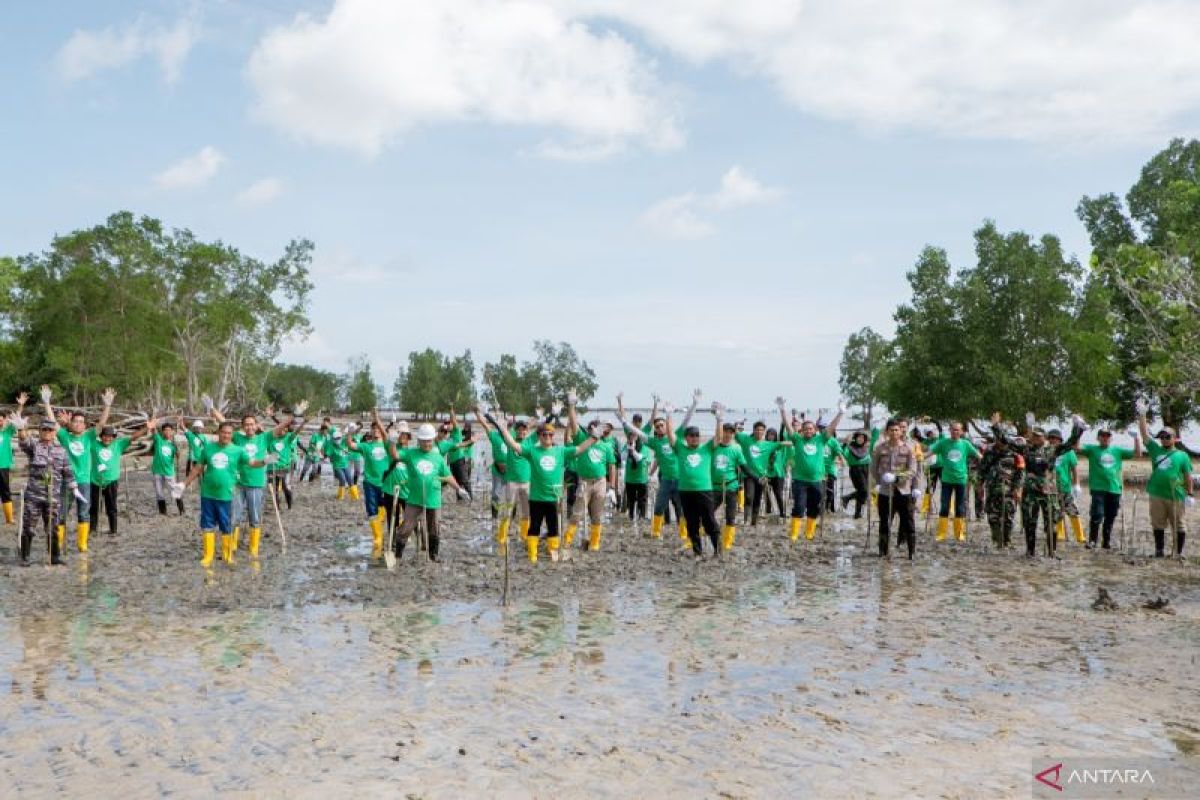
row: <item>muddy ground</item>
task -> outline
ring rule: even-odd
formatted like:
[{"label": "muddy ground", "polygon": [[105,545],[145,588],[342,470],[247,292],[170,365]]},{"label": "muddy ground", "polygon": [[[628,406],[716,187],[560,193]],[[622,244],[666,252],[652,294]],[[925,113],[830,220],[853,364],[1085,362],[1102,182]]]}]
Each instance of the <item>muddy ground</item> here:
[{"label": "muddy ground", "polygon": [[287,555],[273,529],[260,559],[201,570],[192,496],[187,517],[157,517],[147,475],[130,475],[129,516],[117,538],[96,532],[86,558],[72,551],[66,568],[16,567],[15,534],[0,539],[0,690],[0,794],[7,796],[103,795],[388,796],[855,796],[1028,797],[1033,759],[1059,754],[1167,757],[1200,780],[1200,563],[1150,559],[1144,497],[1116,552],[1094,553],[1066,543],[1057,562],[986,551],[986,525],[973,522],[969,544],[933,543],[923,524],[916,561],[879,559],[864,547],[863,522],[831,516],[817,542],[790,546],[779,522],[741,529],[732,557],[696,562],[682,552],[674,532],[653,541],[619,523],[607,526],[602,550],[559,564],[511,559],[509,605],[501,606],[503,571],[484,504],[447,506],[441,565],[410,558],[391,573],[373,560],[360,503],[332,500],[332,486],[301,486],[294,510],[286,511]]}]

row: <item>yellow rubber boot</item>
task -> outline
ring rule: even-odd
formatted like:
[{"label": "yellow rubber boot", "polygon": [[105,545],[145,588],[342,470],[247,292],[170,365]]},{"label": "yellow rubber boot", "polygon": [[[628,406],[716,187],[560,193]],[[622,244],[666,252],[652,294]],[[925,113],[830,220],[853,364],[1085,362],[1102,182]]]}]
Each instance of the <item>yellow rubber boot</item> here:
[{"label": "yellow rubber boot", "polygon": [[249,547],[250,556],[258,558],[261,539],[261,528],[250,528]]},{"label": "yellow rubber boot", "polygon": [[530,519],[524,519],[519,521],[519,530],[521,538],[527,538],[530,527]]},{"label": "yellow rubber boot", "polygon": [[1081,544],[1086,541],[1084,530],[1081,518],[1077,516],[1070,517],[1073,532],[1075,536],[1076,542]]},{"label": "yellow rubber boot", "polygon": [[937,525],[935,539],[939,542],[944,541],[947,535],[949,523],[949,519],[945,517],[939,517]]},{"label": "yellow rubber boot", "polygon": [[[558,562],[560,559],[560,543],[558,537],[547,537],[547,548],[551,558],[552,562]],[[532,537],[526,537],[527,541]],[[536,560],[536,551],[535,556],[534,560]]]},{"label": "yellow rubber boot", "polygon": [[687,530],[686,522],[682,520],[679,523],[678,533],[679,531],[679,537],[682,541],[686,543],[690,541],[690,539]]},{"label": "yellow rubber boot", "polygon": [[58,525],[56,531],[56,535],[58,542],[59,553],[65,553],[65,525]]},{"label": "yellow rubber boot", "polygon": [[14,523],[14,518],[13,503],[10,501],[3,503],[3,510],[6,523],[10,525]]},{"label": "yellow rubber boot", "polygon": [[240,544],[240,526],[235,526],[233,530],[230,546],[230,552],[231,556],[237,552]]},{"label": "yellow rubber boot", "polygon": [[1065,521],[1061,519],[1057,521],[1055,527],[1056,537],[1056,541],[1065,541],[1066,537]]},{"label": "yellow rubber boot", "polygon": [[967,526],[967,522],[965,518],[956,517],[954,520],[954,532],[956,540],[960,542],[966,542]]},{"label": "yellow rubber boot", "polygon": [[661,537],[664,524],[664,515],[654,515],[652,519],[651,532],[652,537],[657,538]]},{"label": "yellow rubber boot", "polygon": [[507,544],[510,521],[507,517],[500,521],[496,534],[496,540],[499,545],[504,546]]},{"label": "yellow rubber boot", "polygon": [[566,530],[564,540],[564,546],[568,548],[572,546],[578,527],[576,523],[570,523]]},{"label": "yellow rubber boot", "polygon": [[726,525],[723,530],[722,537],[722,548],[727,551],[731,550],[733,546],[736,533],[736,527],[731,525]]},{"label": "yellow rubber boot", "polygon": [[738,491],[738,499],[737,497],[738,509],[740,511],[744,511],[745,507],[745,491],[744,487],[740,487]]},{"label": "yellow rubber boot", "polygon": [[90,522],[79,522],[77,528],[77,545],[79,552],[86,553],[88,549],[88,539],[90,531]]},{"label": "yellow rubber boot", "polygon": [[812,540],[815,536],[818,520],[814,518],[809,518],[807,522],[805,534],[807,540]]},{"label": "yellow rubber boot", "polygon": [[222,534],[222,552],[223,560],[230,565],[234,563],[233,534]]},{"label": "yellow rubber boot", "polygon": [[340,501],[340,500],[344,499],[345,494],[345,490],[343,486],[338,486],[335,495],[335,499]]},{"label": "yellow rubber boot", "polygon": [[528,558],[531,563],[536,563],[538,559],[538,550],[539,542],[538,537],[528,536],[530,537],[526,537],[526,542]]},{"label": "yellow rubber boot", "polygon": [[923,494],[920,509],[920,513],[928,513],[930,509],[930,501],[931,495],[928,493]]},{"label": "yellow rubber boot", "polygon": [[200,563],[202,567],[209,568],[213,561],[215,553],[215,532],[204,532],[202,544],[203,546],[203,555]]},{"label": "yellow rubber boot", "polygon": [[359,500],[361,496],[357,484],[352,484],[350,487],[349,492],[351,499],[355,500]]},{"label": "yellow rubber boot", "polygon": [[386,508],[381,505],[377,509],[376,517],[381,521],[386,521]]},{"label": "yellow rubber boot", "polygon": [[600,550],[601,532],[602,528],[601,524],[592,524],[589,529],[589,534],[588,549],[594,552]]},{"label": "yellow rubber boot", "polygon": [[373,543],[373,547],[377,549],[381,548],[383,544],[383,523],[376,517],[370,518],[370,526],[372,531]]},{"label": "yellow rubber boot", "polygon": [[791,518],[790,525],[789,537],[792,542],[794,542],[798,540],[800,534],[801,522],[801,518]]}]

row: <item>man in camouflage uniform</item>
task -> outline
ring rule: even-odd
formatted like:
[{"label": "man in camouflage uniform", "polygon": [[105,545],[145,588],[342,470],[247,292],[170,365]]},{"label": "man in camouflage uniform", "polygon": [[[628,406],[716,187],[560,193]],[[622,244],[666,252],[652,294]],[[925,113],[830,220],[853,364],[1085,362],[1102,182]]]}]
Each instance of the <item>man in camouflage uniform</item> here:
[{"label": "man in camouflage uniform", "polygon": [[[1036,557],[1036,537],[1039,519],[1043,521],[1045,533],[1047,556],[1054,558],[1056,553],[1056,528],[1061,516],[1057,475],[1055,468],[1058,457],[1075,447],[1083,431],[1082,419],[1074,416],[1071,437],[1064,443],[1050,444],[1044,429],[1029,425],[1027,441],[1017,436],[1009,442],[1025,461],[1025,473],[1021,504],[1021,519],[1026,541],[1026,555],[1030,558]],[[997,430],[997,436],[1004,435]]]},{"label": "man in camouflage uniform", "polygon": [[996,548],[1009,547],[1024,478],[1025,466],[1023,457],[1009,447],[1007,439],[1001,436],[994,439],[980,461],[979,474],[984,487],[985,499],[985,511],[991,531],[993,544]]},{"label": "man in camouflage uniform", "polygon": [[58,532],[61,521],[60,495],[64,492],[77,492],[77,484],[65,450],[55,437],[56,425],[50,418],[42,421],[37,436],[27,435],[20,440],[20,446],[28,458],[28,478],[24,492],[24,507],[20,549],[22,564],[30,564],[31,549],[36,525],[46,529],[52,565],[65,563],[62,557],[63,543]]}]

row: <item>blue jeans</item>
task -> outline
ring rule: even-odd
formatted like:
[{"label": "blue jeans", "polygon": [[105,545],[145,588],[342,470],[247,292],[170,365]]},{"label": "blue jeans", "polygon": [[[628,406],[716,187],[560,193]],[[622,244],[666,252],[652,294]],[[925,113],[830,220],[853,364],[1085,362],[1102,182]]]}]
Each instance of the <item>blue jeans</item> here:
[{"label": "blue jeans", "polygon": [[949,515],[949,499],[952,494],[954,498],[954,517],[959,518],[965,518],[967,514],[966,484],[949,484],[942,480],[940,487],[940,499],[939,516],[946,519]]},{"label": "blue jeans", "polygon": [[91,518],[90,508],[91,504],[91,484],[87,482],[77,482],[78,493],[82,495],[83,499],[77,496],[74,491],[63,481],[60,496],[60,502],[59,517],[63,525],[67,524],[68,516],[72,502],[75,502],[77,509],[77,522],[89,522]]},{"label": "blue jeans", "polygon": [[349,467],[333,467],[333,472],[339,486],[342,487],[347,487],[351,485],[352,481]]},{"label": "blue jeans", "polygon": [[821,516],[824,485],[824,480],[810,481],[792,480],[792,487],[793,501],[791,518],[809,518],[814,519]]},{"label": "blue jeans", "polygon": [[683,515],[681,501],[678,489],[678,481],[673,479],[665,479],[660,477],[659,485],[655,499],[653,512],[654,516],[665,516],[669,504],[673,506],[677,520],[683,520]]},{"label": "blue jeans", "polygon": [[261,527],[261,512],[264,494],[264,487],[248,487],[239,485],[235,490],[233,504],[233,516],[236,523],[240,525],[243,521],[248,520],[249,526],[253,528]]},{"label": "blue jeans", "polygon": [[363,498],[366,514],[368,519],[373,519],[378,513],[379,508],[385,503],[385,496],[382,488],[364,481],[363,488]]},{"label": "blue jeans", "polygon": [[201,530],[207,532],[215,529],[224,534],[232,533],[231,514],[231,501],[218,500],[213,498],[201,497],[200,514],[200,524]]}]

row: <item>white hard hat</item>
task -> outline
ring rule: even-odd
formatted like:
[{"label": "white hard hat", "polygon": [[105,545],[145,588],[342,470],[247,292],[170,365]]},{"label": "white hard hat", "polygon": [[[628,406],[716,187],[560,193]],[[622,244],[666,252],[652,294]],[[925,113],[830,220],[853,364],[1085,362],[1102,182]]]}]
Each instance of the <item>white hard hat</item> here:
[{"label": "white hard hat", "polygon": [[428,423],[424,423],[417,428],[416,438],[420,441],[433,441],[436,437],[436,433],[434,427]]},{"label": "white hard hat", "polygon": [[193,422],[193,428],[204,428],[204,421],[198,419]]},{"label": "white hard hat", "polygon": [[409,433],[410,431],[407,421],[402,420],[396,424],[396,430],[400,433]]}]

